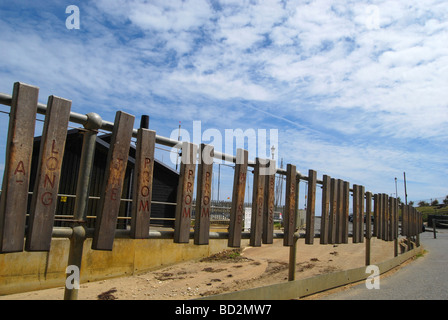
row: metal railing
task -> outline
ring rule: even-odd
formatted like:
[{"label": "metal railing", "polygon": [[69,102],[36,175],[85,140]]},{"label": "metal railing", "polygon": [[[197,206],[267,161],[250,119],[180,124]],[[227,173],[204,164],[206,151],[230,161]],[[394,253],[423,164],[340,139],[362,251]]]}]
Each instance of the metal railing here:
[{"label": "metal railing", "polygon": [[[355,185],[351,188],[347,182],[324,175],[322,180],[317,179],[317,171],[309,170],[308,176],[301,174],[294,165],[288,164],[288,169],[276,168],[275,173],[286,176],[284,216],[284,232],[270,231],[272,238],[284,239],[284,245],[290,247],[290,280],[294,279],[296,244],[298,238],[305,238],[305,244],[313,244],[313,238],[320,238],[321,244],[348,243],[348,219],[344,219],[345,215],[348,217],[350,192],[353,196],[354,219],[352,237],[354,243],[362,242],[366,238],[366,255],[370,253],[371,224],[370,215],[373,210],[375,217],[374,229],[378,238],[387,241],[398,241],[398,204],[396,199],[390,198],[385,194],[375,194],[373,198],[371,193],[365,190],[364,186]],[[80,268],[84,242],[87,237],[95,237],[99,229],[85,228],[86,219],[94,216],[87,216],[88,199],[105,200],[100,197],[89,196],[88,192],[94,157],[97,135],[99,130],[115,132],[115,124],[104,120],[97,113],[89,113],[85,115],[70,111],[69,121],[84,126],[83,141],[75,195],[60,195],[75,198],[75,202],[71,228],[53,226],[51,236],[70,238],[70,247],[68,265],[74,265]],[[232,214],[230,220],[234,219],[234,224],[229,226],[229,232],[215,232],[207,230],[209,239],[228,239],[230,247],[239,246],[239,239],[249,239],[256,246],[261,245],[261,238],[253,239],[261,235],[259,214],[252,213],[251,232],[242,232],[241,221],[235,224],[236,219],[240,219],[244,198],[244,185],[237,182],[242,179],[247,179],[246,168],[238,167],[237,156],[214,151],[213,158],[229,162],[235,163],[234,190],[237,200],[232,199]],[[297,227],[299,184],[301,180],[308,182],[308,191],[305,233],[299,232]],[[322,185],[322,213],[320,234],[314,231],[315,202],[316,184]],[[418,236],[417,225],[421,218],[414,209],[406,206],[407,213],[406,236]],[[149,231],[149,239],[172,239],[176,242],[185,242],[184,238],[176,240],[179,235],[176,231]],[[182,142],[155,134],[155,143],[172,148],[183,149]],[[186,235],[187,241],[194,238],[197,233],[191,232],[191,216],[188,210],[188,220],[176,230],[182,229],[182,237]],[[130,230],[114,230],[112,238],[131,238]],[[64,299],[77,299],[78,288],[66,288]],[[0,93],[0,104],[12,106],[13,102],[11,95]],[[245,165],[254,168],[254,186],[255,184],[255,174],[259,175],[257,162],[247,160]],[[150,201],[152,203],[175,205],[180,208],[186,198],[178,198],[178,203]],[[37,113],[47,115],[47,106],[38,102]],[[14,90],[21,88],[27,92],[34,90],[31,86],[16,83]],[[367,217],[365,230],[363,222],[364,200],[366,204]],[[264,197],[257,193],[259,188],[253,186],[253,196],[257,195],[257,200]],[[180,182],[178,192],[185,186],[185,175]],[[132,128],[132,137],[137,138],[140,131]],[[239,149],[240,154],[247,156],[247,151]],[[129,202],[133,199],[121,199],[120,201]],[[109,249],[91,247],[100,250],[111,250]],[[375,205],[372,211],[372,198]],[[189,202],[193,200],[191,194]],[[256,207],[258,201],[254,201]]]}]

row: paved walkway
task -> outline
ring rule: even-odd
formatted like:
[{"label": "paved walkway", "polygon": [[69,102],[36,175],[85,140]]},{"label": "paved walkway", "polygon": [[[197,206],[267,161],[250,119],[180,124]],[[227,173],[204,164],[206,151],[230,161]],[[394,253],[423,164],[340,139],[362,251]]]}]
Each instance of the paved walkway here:
[{"label": "paved walkway", "polygon": [[437,239],[434,239],[432,229],[429,229],[429,231],[421,234],[421,242],[427,252],[416,260],[400,269],[399,271],[392,275],[383,279],[380,278],[380,289],[367,289],[365,283],[350,288],[346,290],[329,295],[322,298],[324,300],[405,300],[409,299],[416,300],[448,300],[448,229],[439,229],[437,235]]}]

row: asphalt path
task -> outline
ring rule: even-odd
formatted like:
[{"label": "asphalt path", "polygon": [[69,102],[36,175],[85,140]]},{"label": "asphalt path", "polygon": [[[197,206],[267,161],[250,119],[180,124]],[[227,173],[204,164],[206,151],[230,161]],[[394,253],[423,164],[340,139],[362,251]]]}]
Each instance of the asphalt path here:
[{"label": "asphalt path", "polygon": [[403,267],[393,274],[383,279],[379,278],[379,289],[368,289],[365,282],[342,291],[338,292],[322,297],[322,300],[448,300],[448,229],[438,229],[437,238],[434,240],[432,229],[427,229],[428,231],[421,234],[420,239],[421,243],[426,251],[423,256],[416,259]]}]

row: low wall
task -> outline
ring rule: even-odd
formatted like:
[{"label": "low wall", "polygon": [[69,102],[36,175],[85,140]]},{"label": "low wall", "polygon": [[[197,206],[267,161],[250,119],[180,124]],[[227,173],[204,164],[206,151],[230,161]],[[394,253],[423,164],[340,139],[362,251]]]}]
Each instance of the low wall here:
[{"label": "low wall", "polygon": [[[370,275],[365,273],[367,267],[359,267],[359,268],[324,274],[308,278],[255,288],[245,290],[204,297],[199,300],[286,300],[295,299],[338,287],[352,283],[365,280]],[[423,252],[423,247],[419,246],[392,259],[376,264],[382,274]]]},{"label": "low wall", "polygon": [[[221,251],[227,249],[227,239],[211,239],[209,245],[199,246],[194,244],[192,239],[189,244],[175,244],[172,239],[115,239],[113,251],[99,251],[91,250],[92,238],[87,238],[84,247],[81,270],[81,283],[99,280],[142,272],[183,261],[199,259]],[[0,254],[0,295],[4,295],[64,286],[66,277],[65,272],[67,265],[70,243],[69,239],[53,238],[50,252],[24,252]],[[242,240],[242,246],[246,245],[247,240]]]}]

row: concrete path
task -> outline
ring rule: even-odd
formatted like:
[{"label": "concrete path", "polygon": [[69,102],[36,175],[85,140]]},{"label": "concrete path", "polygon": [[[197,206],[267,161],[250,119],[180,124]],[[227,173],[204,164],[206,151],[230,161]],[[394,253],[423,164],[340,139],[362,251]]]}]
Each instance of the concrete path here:
[{"label": "concrete path", "polygon": [[400,269],[395,274],[380,280],[380,289],[367,289],[365,282],[352,288],[323,297],[322,300],[405,300],[409,299],[416,300],[448,300],[448,229],[438,229],[437,238],[434,240],[432,229],[421,234],[421,242],[426,252],[423,256],[418,258],[414,261]]}]

